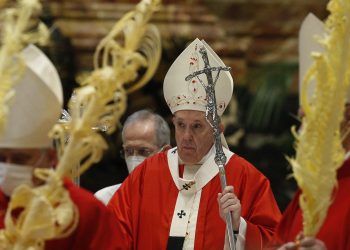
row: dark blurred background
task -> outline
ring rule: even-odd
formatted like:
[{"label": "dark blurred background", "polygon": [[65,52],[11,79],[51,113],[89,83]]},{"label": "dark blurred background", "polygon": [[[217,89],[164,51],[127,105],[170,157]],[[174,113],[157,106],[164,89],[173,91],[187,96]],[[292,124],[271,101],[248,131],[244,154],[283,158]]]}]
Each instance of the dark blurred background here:
[{"label": "dark blurred background", "polygon": [[[181,1],[167,0],[151,21],[160,29],[162,37],[162,58],[158,69],[152,80],[143,88],[128,96],[128,108],[121,121],[123,123],[127,115],[142,108],[149,108],[165,117],[171,126],[171,114],[164,101],[162,93],[162,81],[168,68],[189,42],[197,37],[206,41],[232,70],[235,86],[233,99],[223,118],[226,128],[225,133],[231,150],[247,159],[269,178],[278,204],[283,211],[294,193],[296,186],[293,180],[287,177],[292,173],[285,156],[293,156],[293,138],[290,131],[291,125],[299,126],[296,116],[298,107],[298,33],[302,20],[311,11],[322,20],[327,17],[326,0],[195,0]],[[44,49],[57,67],[64,85],[65,103],[69,100],[73,88],[77,87],[76,79],[78,75],[92,70],[92,58],[95,47],[121,17],[135,6],[139,1],[76,0],[56,1],[43,1],[44,7],[42,18],[50,27],[52,34],[51,44]],[[119,154],[121,148],[120,127],[115,133],[106,138],[110,146],[102,161],[89,169],[80,179],[81,186],[93,192],[106,186],[122,182],[128,174],[125,163]]]}]

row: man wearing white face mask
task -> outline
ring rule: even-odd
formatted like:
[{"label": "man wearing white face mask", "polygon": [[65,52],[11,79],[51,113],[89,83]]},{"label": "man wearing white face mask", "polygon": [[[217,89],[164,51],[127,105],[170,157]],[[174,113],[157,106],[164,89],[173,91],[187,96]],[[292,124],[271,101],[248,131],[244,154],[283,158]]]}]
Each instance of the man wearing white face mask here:
[{"label": "man wearing white face mask", "polygon": [[[166,121],[160,116],[148,110],[141,110],[134,113],[127,118],[124,124],[122,132],[123,149],[121,151],[121,155],[125,160],[129,173],[130,173],[141,163],[148,157],[159,152],[170,148],[170,130]],[[104,188],[96,192],[94,195],[104,203],[107,204],[113,195],[120,186],[121,184],[114,185]]]},{"label": "man wearing white face mask", "polygon": [[[10,198],[16,188],[23,184],[31,187],[42,184],[40,180],[34,177],[33,172],[35,168],[48,168],[56,166],[56,153],[52,146],[52,142],[48,135],[49,132],[60,116],[63,100],[61,83],[57,71],[51,62],[41,50],[31,44],[21,52],[24,70],[19,80],[14,86],[14,95],[8,107],[9,111],[5,119],[5,127],[0,133],[0,230],[5,227],[5,217],[7,209],[11,209]],[[116,249],[115,244],[117,240],[118,229],[112,222],[111,215],[104,205],[100,202],[90,193],[74,185],[68,177],[62,180],[63,184],[75,206],[79,218],[75,228],[73,227],[72,232],[58,239],[46,240],[44,249],[56,250],[67,249]],[[37,232],[47,217],[44,218],[36,218],[41,222],[40,226],[34,225],[31,229]],[[47,239],[41,232],[35,235],[41,239]],[[20,210],[16,218],[23,218]],[[56,207],[63,206],[58,201]],[[46,231],[52,229],[46,226]],[[60,214],[66,216],[68,212]],[[105,234],[106,229],[110,234]],[[61,221],[52,224],[60,224]],[[5,228],[11,230],[11,226]],[[49,218],[56,222],[54,218]]]},{"label": "man wearing white face mask", "polygon": [[[31,187],[39,181],[34,179],[32,173],[34,168],[49,167],[53,167],[55,163],[55,152],[51,145],[52,143],[47,134],[56,121],[60,114],[63,99],[62,94],[62,89],[59,77],[54,67],[49,60],[37,47],[31,45],[22,51],[21,55],[25,64],[25,68],[21,79],[16,83],[14,88],[15,94],[9,105],[9,113],[5,120],[6,122],[4,130],[0,132],[0,187],[2,192],[9,197],[15,188],[21,184],[27,184]],[[44,112],[49,109],[51,112]]]},{"label": "man wearing white face mask", "polygon": [[55,154],[53,149],[43,149],[39,150],[27,149],[16,149],[16,152],[12,149],[2,149],[0,153],[0,187],[6,196],[10,197],[14,189],[21,184],[25,184],[31,186],[37,182],[37,180],[33,179],[33,167],[37,168],[47,166],[54,166],[54,156]]}]

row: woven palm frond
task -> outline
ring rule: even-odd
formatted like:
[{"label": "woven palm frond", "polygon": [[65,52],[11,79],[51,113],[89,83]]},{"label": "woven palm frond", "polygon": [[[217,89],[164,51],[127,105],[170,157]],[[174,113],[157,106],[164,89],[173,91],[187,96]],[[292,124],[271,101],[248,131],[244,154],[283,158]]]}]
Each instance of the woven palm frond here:
[{"label": "woven palm frond", "polygon": [[[294,176],[302,192],[300,199],[300,204],[303,214],[304,235],[309,236],[315,236],[322,225],[332,200],[332,193],[337,181],[336,176],[337,170],[341,165],[345,157],[340,131],[340,124],[343,119],[346,97],[349,88],[350,74],[350,1],[331,0],[327,6],[330,13],[325,25],[325,33],[317,39],[324,49],[322,53],[318,52],[312,53],[314,62],[307,72],[302,84],[301,97],[301,106],[305,112],[305,116],[302,121],[302,129],[296,136],[296,157],[289,160],[293,168]],[[308,88],[313,79],[315,83],[315,90],[310,100],[308,96]]]}]

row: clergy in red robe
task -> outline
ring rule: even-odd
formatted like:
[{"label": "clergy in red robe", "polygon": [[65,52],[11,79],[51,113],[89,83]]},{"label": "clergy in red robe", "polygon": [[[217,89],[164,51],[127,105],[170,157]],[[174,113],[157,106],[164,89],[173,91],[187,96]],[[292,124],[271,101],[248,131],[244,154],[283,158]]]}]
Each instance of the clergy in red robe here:
[{"label": "clergy in red robe", "polygon": [[[112,250],[117,249],[118,241],[120,241],[119,235],[119,231],[112,218],[113,215],[107,209],[104,204],[97,200],[90,192],[78,187],[67,178],[64,181],[64,186],[68,191],[72,200],[77,207],[79,212],[79,220],[78,225],[74,231],[67,237],[55,240],[50,240],[45,242],[45,249],[50,250],[96,250]],[[0,229],[4,229],[4,220],[9,199],[0,189]]]},{"label": "clergy in red robe", "polygon": [[[61,113],[63,99],[62,86],[57,71],[51,62],[41,50],[31,44],[21,52],[24,72],[14,87],[14,95],[8,107],[9,112],[5,119],[6,123],[4,129],[0,131],[0,229],[4,228],[5,213],[10,209],[9,200],[15,189],[19,186],[25,184],[28,190],[42,183],[32,175],[35,168],[51,168],[56,161],[55,151],[52,147],[52,141],[48,134],[50,130],[57,121]],[[112,219],[113,215],[107,208],[90,193],[77,187],[70,180],[64,179],[64,188],[68,191],[71,202],[63,203],[65,209],[60,209],[59,219],[50,224],[59,227],[64,219],[70,217],[71,213],[64,214],[70,205],[78,210],[78,216],[74,213],[70,225],[64,225],[63,233],[69,232],[67,228],[73,228],[72,232],[59,239],[45,241],[45,250],[112,250],[117,249],[119,231]],[[44,227],[45,222],[50,221],[47,217],[40,218],[34,217],[39,221],[38,225],[23,226],[24,222],[20,225],[28,229],[35,238],[41,240],[43,232],[52,232],[49,227]],[[17,218],[23,210],[23,206],[16,204],[10,214],[9,221],[18,222]],[[9,227],[7,232],[12,232],[16,240],[20,239],[24,242],[33,245],[33,241],[22,238],[16,227]],[[58,202],[48,209],[54,215],[54,209],[62,205]],[[57,192],[50,197],[50,201],[60,198],[58,194],[64,193]],[[72,221],[77,218],[76,228]],[[10,234],[11,243],[15,239]]]},{"label": "clergy in red robe", "polygon": [[[177,147],[150,157],[140,164],[124,182],[109,202],[108,207],[115,213],[116,223],[120,225],[124,239],[120,244],[119,249],[150,249],[154,250],[169,249],[224,249],[226,230],[225,222],[220,218],[217,200],[217,196],[221,189],[218,167],[214,161],[215,151],[213,135],[213,129],[207,121],[205,116],[206,102],[206,94],[202,84],[207,82],[205,76],[186,81],[184,77],[203,68],[203,62],[198,52],[202,46],[206,49],[211,67],[219,67],[225,65],[210,47],[203,41],[196,39],[186,48],[169,69],[164,81],[164,95],[170,109],[174,115],[175,136]],[[259,250],[269,240],[280,217],[280,213],[270,187],[269,182],[257,169],[244,159],[223,147],[223,151],[227,158],[225,167],[228,185],[233,185],[241,204],[238,219],[234,222],[237,240],[236,245],[237,249]],[[232,96],[233,88],[232,76],[227,72],[222,72],[217,78],[215,91],[218,105],[218,115],[221,116]],[[222,135],[223,146],[225,141]]]},{"label": "clergy in red robe", "polygon": [[[267,249],[272,249],[287,250],[298,249],[298,244],[300,244],[300,249],[311,250],[345,250],[350,249],[350,203],[348,199],[350,187],[350,136],[349,132],[350,124],[350,90],[349,92],[345,109],[344,119],[341,124],[341,132],[343,140],[343,146],[347,154],[346,159],[341,167],[337,170],[337,179],[338,183],[333,192],[332,202],[329,208],[324,222],[316,236],[312,237],[303,238],[302,234],[303,228],[303,218],[302,211],[299,205],[299,198],[302,192],[299,190],[285,211],[272,240]],[[299,35],[299,51],[300,79],[303,79],[305,73],[312,63],[311,52],[320,52],[324,49],[315,39],[315,37],[324,35],[324,24],[317,17],[310,13],[305,19],[301,27]],[[314,91],[313,89],[307,93],[310,100]]]},{"label": "clergy in red robe", "polygon": [[[320,230],[315,237],[316,238],[322,241],[329,250],[341,250],[350,249],[350,203],[348,199],[350,187],[350,159],[347,159],[343,165],[337,172],[338,185],[335,189],[333,195],[333,201],[329,209],[325,220]],[[302,212],[299,206],[299,201],[300,191],[298,191],[284,213],[280,223],[277,228],[271,244],[272,246],[268,249],[276,249],[285,243],[295,241],[298,234],[301,233],[303,228],[302,223]]]}]

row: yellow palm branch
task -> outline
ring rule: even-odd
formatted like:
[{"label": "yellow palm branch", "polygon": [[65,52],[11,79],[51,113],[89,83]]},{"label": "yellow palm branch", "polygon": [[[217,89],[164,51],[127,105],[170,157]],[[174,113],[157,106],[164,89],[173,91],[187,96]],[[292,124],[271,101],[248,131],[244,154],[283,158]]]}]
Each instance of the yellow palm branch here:
[{"label": "yellow palm branch", "polygon": [[[133,84],[129,91],[142,87],[153,75],[159,63],[161,52],[161,42],[158,29],[148,23],[153,13],[159,6],[159,1],[144,0],[139,3],[134,10],[129,12],[120,20],[116,24],[105,38],[97,46],[94,56],[94,70],[79,84],[83,85],[76,90],[69,103],[69,109],[72,119],[63,125],[58,125],[52,130],[52,135],[59,143],[60,160],[56,172],[61,176],[69,174],[73,166],[81,165],[77,174],[84,172],[91,164],[99,161],[107,145],[101,134],[101,130],[107,133],[113,132],[126,109],[127,94],[126,85]],[[139,73],[140,69],[145,69],[145,73],[140,78]],[[67,136],[69,141],[65,143]]]},{"label": "yellow palm branch", "polygon": [[[296,141],[296,157],[289,160],[292,166],[295,178],[302,192],[300,199],[300,205],[303,215],[303,231],[306,236],[315,236],[322,225],[332,200],[332,192],[337,183],[336,174],[345,157],[340,131],[340,124],[343,118],[346,97],[349,87],[350,75],[350,2],[341,0],[331,0],[327,6],[330,13],[325,25],[325,33],[317,39],[323,48],[323,53],[315,52],[312,55],[314,62],[303,79],[301,93],[301,106],[305,113],[302,123],[302,128],[299,134],[295,133]],[[310,100],[307,93],[313,79],[315,83],[315,91]]]}]

